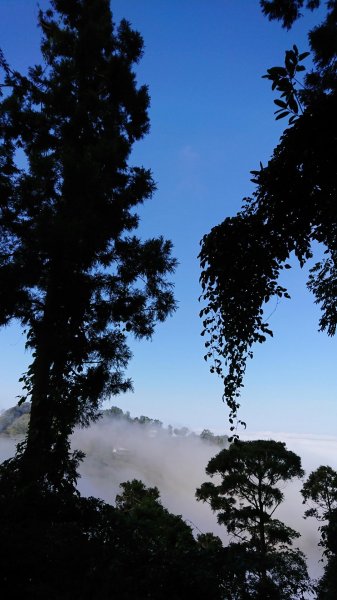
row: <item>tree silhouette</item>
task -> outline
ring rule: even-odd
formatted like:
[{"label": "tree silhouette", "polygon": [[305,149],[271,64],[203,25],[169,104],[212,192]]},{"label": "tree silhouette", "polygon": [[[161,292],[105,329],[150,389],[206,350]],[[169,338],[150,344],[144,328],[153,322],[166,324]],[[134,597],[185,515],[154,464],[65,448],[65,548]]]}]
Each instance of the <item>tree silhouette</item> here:
[{"label": "tree silhouette", "polygon": [[219,600],[223,598],[222,583],[225,566],[223,562],[224,550],[220,540],[211,534],[207,534],[198,541],[194,539],[190,526],[185,523],[181,516],[173,515],[162,505],[158,488],[145,486],[143,482],[135,479],[121,484],[121,493],[116,496],[116,506],[122,527],[120,529],[124,536],[124,542],[119,532],[113,531],[113,540],[118,539],[117,546],[113,542],[113,551],[125,573],[124,577],[125,581],[121,577],[121,587],[126,598],[132,597],[161,599],[162,598],[182,600],[189,598]]},{"label": "tree silhouette", "polygon": [[[228,576],[225,570],[224,551],[220,540],[209,533],[199,541],[194,538],[191,529],[180,516],[174,515],[162,506],[157,488],[147,488],[141,481],[135,480],[121,484],[122,491],[116,500],[116,508],[98,499],[73,496],[65,502],[62,494],[48,494],[36,505],[23,505],[15,495],[12,502],[1,503],[0,522],[3,539],[0,572],[1,591],[4,598],[17,598],[22,595],[30,600],[42,600],[46,598],[54,600],[80,598],[84,600],[108,600],[116,595],[123,600],[131,598],[161,600],[202,600],[223,600],[223,578]],[[18,563],[18,556],[24,557]]]},{"label": "tree silhouette", "polygon": [[292,541],[300,535],[273,516],[275,511],[285,498],[278,484],[304,475],[300,457],[286,448],[284,443],[272,441],[258,440],[244,442],[238,441],[212,458],[206,469],[206,473],[212,477],[216,475],[221,477],[220,483],[205,482],[196,492],[197,499],[209,502],[212,509],[218,513],[218,522],[226,527],[228,533],[236,539],[239,543],[230,543],[229,547],[238,564],[237,577],[244,570],[244,580],[239,583],[241,591],[235,598],[255,597],[260,599],[277,598],[283,600],[302,597],[303,591],[310,589],[304,556],[298,549],[292,548]]},{"label": "tree silhouette", "polygon": [[[131,355],[126,341],[129,333],[139,338],[152,336],[156,320],[163,321],[175,306],[171,288],[165,277],[174,270],[176,262],[171,256],[171,243],[160,237],[142,241],[134,235],[139,219],[134,209],[152,195],[155,188],[150,170],[128,164],[132,145],[149,131],[148,110],[149,98],[146,86],[138,87],[133,69],[142,56],[143,39],[123,20],[117,28],[113,23],[108,0],[52,0],[50,9],[39,13],[43,65],[35,65],[25,77],[11,69],[1,53],[0,60],[4,76],[0,114],[2,144],[0,158],[1,167],[0,244],[0,324],[5,325],[14,317],[24,325],[33,360],[22,379],[26,398],[31,400],[30,424],[26,442],[19,455],[19,471],[25,481],[58,489],[74,485],[79,454],[71,457],[68,437],[76,424],[86,425],[97,416],[101,400],[131,389],[131,381],[123,374]],[[24,165],[18,161],[18,151],[24,155]]]},{"label": "tree silhouette", "polygon": [[304,7],[312,11],[320,6],[322,0],[260,0],[260,5],[264,14],[271,20],[276,19],[282,21],[283,27],[289,29],[297,19],[302,16],[301,9]]},{"label": "tree silhouette", "polygon": [[329,466],[321,466],[310,474],[303,486],[301,491],[304,501],[309,507],[305,512],[305,517],[314,517],[319,521],[321,537],[320,545],[324,547],[324,554],[327,559],[324,569],[324,573],[318,584],[318,593],[317,598],[326,600],[334,598],[336,594],[337,584],[336,568],[337,564],[337,497],[337,472]]},{"label": "tree silhouette", "polygon": [[[302,267],[313,255],[313,246],[318,243],[324,248],[325,258],[319,261],[311,268],[308,284],[322,310],[319,327],[330,335],[334,335],[337,323],[337,214],[335,201],[337,184],[335,163],[337,137],[335,113],[337,89],[336,65],[337,55],[337,1],[327,3],[326,19],[309,33],[309,42],[314,64],[313,70],[305,75],[302,83],[297,81],[304,68],[302,62],[308,53],[300,54],[296,45],[286,53],[284,66],[270,68],[266,76],[281,96],[275,101],[277,108],[277,118],[289,117],[289,124],[267,165],[252,173],[256,188],[252,196],[245,199],[242,209],[235,217],[229,217],[203,237],[200,255],[203,308],[200,314],[203,320],[203,335],[206,335],[206,360],[212,361],[211,371],[216,372],[224,381],[224,398],[229,406],[232,432],[235,428],[233,421],[237,414],[247,359],[253,355],[252,348],[256,342],[262,343],[272,334],[264,312],[265,304],[273,298],[289,298],[288,291],[277,282],[281,271],[290,268],[288,261],[294,254]],[[304,2],[299,0],[284,2],[276,0],[272,2],[261,2],[264,12],[271,18],[281,19],[288,28],[298,16]],[[313,9],[320,3],[307,1],[306,6]]]},{"label": "tree silhouette", "polygon": [[314,517],[320,521],[325,521],[331,518],[334,510],[337,509],[337,472],[329,466],[321,466],[311,473],[303,486],[301,491],[303,498],[303,502],[312,505],[305,512],[305,517]]}]

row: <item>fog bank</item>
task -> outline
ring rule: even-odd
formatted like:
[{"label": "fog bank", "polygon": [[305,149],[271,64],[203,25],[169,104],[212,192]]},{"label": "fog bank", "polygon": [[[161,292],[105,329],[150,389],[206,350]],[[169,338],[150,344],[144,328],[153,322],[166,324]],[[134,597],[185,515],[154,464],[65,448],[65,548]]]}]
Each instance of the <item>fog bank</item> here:
[{"label": "fog bank", "polygon": [[[195,533],[211,531],[220,536],[225,543],[228,539],[224,529],[217,524],[216,515],[212,513],[208,505],[195,500],[195,490],[202,482],[206,481],[205,468],[210,458],[219,452],[220,448],[193,434],[185,436],[170,435],[168,430],[119,419],[104,418],[87,429],[76,430],[72,438],[72,447],[83,450],[87,455],[81,466],[78,487],[83,495],[98,497],[113,504],[121,482],[133,479],[140,479],[148,486],[155,486],[159,488],[163,505],[173,513],[180,514],[193,528]],[[282,486],[287,501],[276,511],[275,516],[301,533],[301,537],[296,543],[306,554],[311,576],[317,578],[322,573],[321,550],[318,546],[319,539],[316,520],[303,518],[305,508],[300,493],[302,482],[296,481]],[[272,439],[286,442],[287,447],[300,455],[307,475],[322,464],[328,464],[336,469],[337,445],[337,438],[311,435],[302,435],[268,432],[257,432],[248,436],[241,435],[241,439]],[[4,436],[0,436],[0,461],[14,455],[16,441]]]}]

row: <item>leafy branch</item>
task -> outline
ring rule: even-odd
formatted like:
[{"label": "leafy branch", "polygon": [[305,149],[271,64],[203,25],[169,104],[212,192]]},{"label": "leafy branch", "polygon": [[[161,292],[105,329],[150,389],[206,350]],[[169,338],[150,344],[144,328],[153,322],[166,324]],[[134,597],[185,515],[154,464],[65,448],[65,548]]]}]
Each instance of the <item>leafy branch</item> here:
[{"label": "leafy branch", "polygon": [[294,45],[292,50],[287,50],[285,54],[285,60],[284,67],[278,66],[273,67],[267,70],[267,74],[262,77],[272,81],[272,90],[276,90],[281,93],[280,99],[273,100],[275,104],[278,108],[275,112],[276,116],[276,120],[282,119],[290,114],[289,124],[292,124],[298,116],[299,111],[303,114],[303,110],[300,99],[300,92],[296,89],[296,85],[302,85],[296,77],[296,74],[305,71],[305,66],[300,63],[311,53],[305,52],[300,54],[296,45]]}]

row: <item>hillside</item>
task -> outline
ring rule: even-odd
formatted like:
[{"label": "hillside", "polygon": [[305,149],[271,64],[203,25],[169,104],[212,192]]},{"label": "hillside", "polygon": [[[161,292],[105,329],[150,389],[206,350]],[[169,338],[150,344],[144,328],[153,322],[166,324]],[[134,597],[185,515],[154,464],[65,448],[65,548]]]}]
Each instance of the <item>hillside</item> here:
[{"label": "hillside", "polygon": [[[163,503],[172,513],[181,514],[198,531],[214,531],[224,537],[224,529],[219,527],[208,506],[194,500],[195,489],[205,480],[205,468],[211,457],[228,444],[228,436],[216,436],[206,428],[199,435],[191,431],[186,427],[175,428],[171,426],[165,427],[159,420],[150,418],[143,415],[134,418],[116,406],[102,412],[101,418],[86,429],[76,429],[71,440],[72,449],[81,449],[86,455],[79,468],[80,477],[78,483],[79,490],[85,496],[99,497],[114,505],[116,495],[120,492],[119,483],[129,480],[139,479],[149,486],[157,486],[160,490]],[[0,416],[0,461],[14,455],[16,442],[23,440],[29,420],[30,402],[5,410]]]},{"label": "hillside", "polygon": [[14,406],[5,411],[0,414],[0,435],[4,436],[13,437],[23,436],[26,433],[29,421],[30,403],[26,402],[22,404]]},{"label": "hillside", "polygon": [[[155,437],[161,434],[175,437],[184,438],[197,437],[216,446],[220,449],[228,446],[228,435],[215,435],[209,429],[204,429],[199,435],[191,431],[186,427],[174,428],[170,425],[165,429],[161,421],[142,415],[133,419],[128,411],[124,412],[118,407],[114,406],[109,409],[102,411],[99,423],[110,423],[114,421],[117,423],[126,423],[132,426],[140,426],[144,427],[144,433],[150,437]],[[0,414],[0,435],[14,438],[24,436],[28,428],[30,409],[30,403],[26,402],[20,405],[16,405],[6,410]],[[122,454],[124,449],[120,446],[113,449],[116,454]]]}]

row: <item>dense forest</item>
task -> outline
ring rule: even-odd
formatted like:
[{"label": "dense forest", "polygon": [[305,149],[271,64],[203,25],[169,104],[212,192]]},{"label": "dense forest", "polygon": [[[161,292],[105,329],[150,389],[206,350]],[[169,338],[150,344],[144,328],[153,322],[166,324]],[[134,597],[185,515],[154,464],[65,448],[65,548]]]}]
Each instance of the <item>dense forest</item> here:
[{"label": "dense forest", "polygon": [[[320,329],[334,336],[337,322],[336,117],[337,1],[326,2],[323,20],[307,34],[314,67],[306,69],[307,54],[294,45],[286,51],[283,65],[270,67],[265,76],[275,92],[276,119],[288,123],[268,164],[252,174],[255,190],[239,212],[205,234],[200,248],[202,319],[207,362],[224,383],[223,399],[229,408],[229,437],[204,430],[199,436],[183,427],[163,427],[161,422],[144,416],[135,418],[115,407],[101,412],[102,403],[133,388],[126,371],[131,358],[130,335],[139,340],[152,338],[156,325],[177,310],[172,281],[177,262],[170,242],[159,235],[145,240],[137,233],[140,206],[154,194],[155,186],[151,170],[131,164],[133,146],[149,132],[149,93],[146,85],[137,85],[136,69],[143,53],[143,37],[125,20],[114,24],[109,0],[51,0],[48,9],[38,9],[42,61],[22,75],[0,51],[0,326],[20,322],[32,360],[21,380],[23,392],[17,406],[0,417],[0,438],[19,436],[15,454],[0,464],[0,516],[2,535],[1,588],[5,598],[95,599],[118,598],[263,600],[328,599],[337,597],[337,472],[325,464],[305,476],[300,457],[279,440],[240,440],[238,408],[248,358],[252,358],[254,345],[273,335],[263,309],[271,298],[290,297],[279,281],[281,270],[290,268],[289,257],[295,255],[301,266],[313,257],[316,242],[324,247],[324,257],[311,267],[308,286],[322,310]],[[145,432],[149,440],[162,436],[172,444],[201,444],[210,453],[204,465],[208,479],[195,489],[196,501],[209,504],[227,535],[224,542],[212,532],[203,532],[163,506],[160,489],[138,478],[113,482],[120,488],[111,503],[79,490],[80,468],[86,462],[83,447],[72,447],[75,432],[103,419]],[[301,479],[305,517],[317,519],[325,572],[319,581],[310,581],[304,553],[296,546],[300,534],[277,516],[287,482]],[[263,15],[289,29],[303,10],[315,11],[323,5],[319,0],[260,0]],[[137,462],[137,457],[117,434],[110,447],[109,461]]]}]

